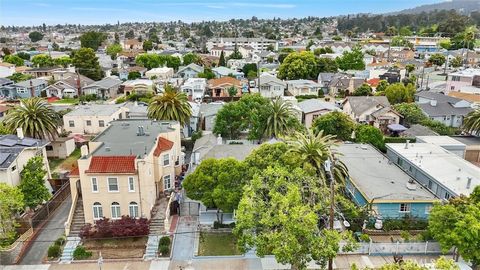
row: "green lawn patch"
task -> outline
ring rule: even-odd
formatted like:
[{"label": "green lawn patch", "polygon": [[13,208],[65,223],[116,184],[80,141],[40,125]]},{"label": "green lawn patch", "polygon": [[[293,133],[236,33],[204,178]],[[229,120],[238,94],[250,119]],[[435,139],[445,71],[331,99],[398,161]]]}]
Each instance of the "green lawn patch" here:
[{"label": "green lawn patch", "polygon": [[237,247],[236,238],[232,233],[213,233],[201,232],[200,235],[199,252],[199,256],[217,256],[236,255],[240,255],[242,254]]},{"label": "green lawn patch", "polygon": [[71,104],[73,105],[78,104],[79,100],[75,98],[66,98],[58,100],[57,100],[51,103],[56,104]]},{"label": "green lawn patch", "polygon": [[75,164],[80,157],[81,153],[80,149],[76,148],[70,155],[70,156],[65,159],[51,158],[49,158],[49,164],[50,168],[52,171],[58,168],[62,170],[71,170],[78,165]]},{"label": "green lawn patch", "polygon": [[50,158],[49,161],[49,166],[52,171],[56,169],[62,162],[64,162],[65,159],[55,158]]}]

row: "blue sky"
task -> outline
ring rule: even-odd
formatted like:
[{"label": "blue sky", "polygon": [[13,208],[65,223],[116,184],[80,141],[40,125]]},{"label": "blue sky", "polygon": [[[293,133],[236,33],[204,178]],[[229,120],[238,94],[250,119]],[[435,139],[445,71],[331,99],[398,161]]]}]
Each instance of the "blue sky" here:
[{"label": "blue sky", "polygon": [[443,0],[299,0],[295,1],[277,0],[246,0],[224,1],[208,0],[204,1],[186,0],[42,0],[0,0],[0,25],[38,25],[43,23],[50,24],[78,23],[85,24],[98,24],[122,22],[143,21],[161,21],[182,20],[188,22],[207,20],[227,20],[233,18],[248,18],[255,16],[262,18],[280,17],[284,18],[314,16],[328,16],[358,13],[379,13],[395,11],[420,5],[440,2]]}]

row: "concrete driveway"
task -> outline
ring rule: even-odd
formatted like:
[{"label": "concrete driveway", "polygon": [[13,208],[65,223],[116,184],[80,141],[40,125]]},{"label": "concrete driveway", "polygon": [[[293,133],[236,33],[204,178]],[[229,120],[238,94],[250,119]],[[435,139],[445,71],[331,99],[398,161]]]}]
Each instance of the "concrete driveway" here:
[{"label": "concrete driveway", "polygon": [[71,197],[68,197],[56,210],[54,214],[50,216],[49,220],[40,231],[38,236],[33,244],[23,257],[20,263],[22,265],[41,264],[43,260],[47,253],[48,247],[65,232],[64,225],[68,217],[68,216],[72,202],[71,201]]}]

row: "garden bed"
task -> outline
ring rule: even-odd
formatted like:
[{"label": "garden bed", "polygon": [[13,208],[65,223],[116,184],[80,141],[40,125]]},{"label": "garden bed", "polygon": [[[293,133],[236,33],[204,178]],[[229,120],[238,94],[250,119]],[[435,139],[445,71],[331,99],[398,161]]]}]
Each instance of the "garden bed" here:
[{"label": "garden bed", "polygon": [[99,258],[99,253],[101,252],[103,258],[106,259],[138,258],[142,258],[144,254],[147,241],[148,237],[129,237],[131,238],[115,239],[104,239],[96,240],[92,239],[84,240],[83,247],[88,251],[92,253],[92,256],[87,259],[89,260],[94,260]]},{"label": "garden bed", "polygon": [[219,256],[238,255],[242,254],[237,247],[236,238],[232,233],[219,233],[205,232],[201,232],[200,235],[199,247],[198,256]]}]

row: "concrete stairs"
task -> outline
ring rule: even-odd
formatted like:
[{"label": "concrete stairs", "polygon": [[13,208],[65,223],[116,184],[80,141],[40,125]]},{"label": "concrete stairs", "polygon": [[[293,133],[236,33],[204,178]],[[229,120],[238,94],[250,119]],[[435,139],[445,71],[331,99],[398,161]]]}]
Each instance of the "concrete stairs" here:
[{"label": "concrete stairs", "polygon": [[156,259],[157,257],[158,246],[159,244],[159,239],[162,237],[159,235],[149,235],[146,247],[144,258],[145,260],[149,260]]},{"label": "concrete stairs", "polygon": [[146,247],[144,258],[145,260],[149,260],[156,259],[157,255],[159,240],[165,233],[165,213],[168,205],[168,199],[163,197],[158,199],[155,205],[152,213],[152,217],[150,221],[150,230]]},{"label": "concrete stairs", "polygon": [[69,236],[75,237],[78,236],[82,228],[85,224],[85,220],[82,197],[78,198],[78,199],[76,204],[74,213],[70,230]]},{"label": "concrete stairs", "polygon": [[62,263],[67,264],[72,262],[73,258],[73,253],[77,246],[80,244],[81,240],[79,237],[73,237],[69,236],[66,240],[67,240],[60,259],[60,263]]}]

